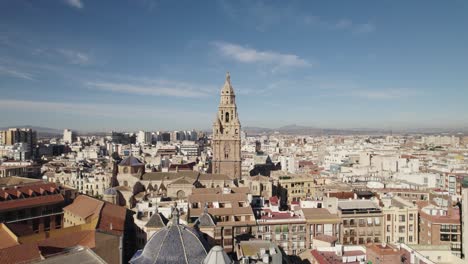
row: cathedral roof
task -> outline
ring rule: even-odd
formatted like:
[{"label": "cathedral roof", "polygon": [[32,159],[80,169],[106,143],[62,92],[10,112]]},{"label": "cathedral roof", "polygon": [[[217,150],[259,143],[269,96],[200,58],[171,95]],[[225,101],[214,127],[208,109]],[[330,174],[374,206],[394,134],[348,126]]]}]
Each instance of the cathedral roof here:
[{"label": "cathedral roof", "polygon": [[150,228],[161,228],[166,226],[168,221],[167,219],[158,212],[155,212],[151,217],[147,223],[146,223],[145,227]]},{"label": "cathedral roof", "polygon": [[126,158],[119,163],[120,166],[140,166],[144,165],[140,160],[133,156],[130,156]]},{"label": "cathedral roof", "polygon": [[216,226],[216,223],[214,219],[210,213],[209,215],[207,204],[205,204],[204,212],[202,213],[196,221],[196,225],[197,225],[200,227],[212,227]]},{"label": "cathedral roof", "polygon": [[209,252],[207,256],[202,263],[205,264],[229,264],[234,263],[225,252],[223,248],[219,246],[214,246]]},{"label": "cathedral roof", "polygon": [[223,87],[221,91],[221,94],[224,95],[234,95],[234,91],[232,86],[231,84],[229,71],[226,75],[226,79]]},{"label": "cathedral roof", "polygon": [[201,263],[206,257],[209,251],[209,247],[206,241],[197,230],[188,227],[179,223],[178,218],[178,210],[174,208],[172,221],[169,225],[157,231],[149,240],[142,251],[136,254],[130,261],[130,263],[140,264],[167,263],[184,263],[188,264],[195,263]]}]

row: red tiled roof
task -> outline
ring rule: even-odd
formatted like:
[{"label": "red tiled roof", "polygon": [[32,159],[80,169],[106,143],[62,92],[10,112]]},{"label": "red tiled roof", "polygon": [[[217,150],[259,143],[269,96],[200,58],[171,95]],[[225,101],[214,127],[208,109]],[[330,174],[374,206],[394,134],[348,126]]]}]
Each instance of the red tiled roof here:
[{"label": "red tiled roof", "polygon": [[97,230],[101,230],[118,235],[122,235],[124,231],[127,209],[123,207],[109,203],[105,203],[101,211],[101,215],[100,220],[97,226]]},{"label": "red tiled roof", "polygon": [[64,211],[68,211],[74,215],[76,215],[84,219],[85,219],[91,216],[98,216],[101,209],[104,204],[104,202],[94,198],[84,195],[79,195],[73,202],[73,203],[63,208]]},{"label": "red tiled roof", "polygon": [[46,183],[41,182],[37,183],[31,184],[16,186],[17,187],[11,186],[4,189],[0,190],[0,198],[5,200],[10,199],[18,199],[29,198],[33,195],[37,196],[53,194],[54,193],[59,193],[59,189],[55,183]]},{"label": "red tiled roof", "polygon": [[64,200],[63,196],[60,194],[52,194],[54,195],[40,196],[22,199],[13,200],[9,200],[0,202],[0,212],[3,211],[7,211],[13,209],[17,210],[16,209],[32,207],[52,204],[59,203],[63,202]]},{"label": "red tiled roof", "polygon": [[0,224],[0,249],[6,248],[18,245],[19,244],[16,240],[15,236],[11,234],[6,225],[2,224]]},{"label": "red tiled roof", "polygon": [[64,249],[80,245],[86,247],[93,249],[96,245],[95,244],[95,230],[87,230],[85,231],[80,231],[76,232],[68,233],[62,236],[50,238],[41,241],[37,243],[42,255],[46,256],[58,253],[64,250]]},{"label": "red tiled roof", "polygon": [[8,264],[23,263],[37,261],[41,260],[41,256],[37,245],[33,244],[24,244],[2,249],[0,251],[0,263],[4,264]]},{"label": "red tiled roof", "polygon": [[334,197],[340,199],[351,199],[349,198],[353,199],[354,197],[354,192],[329,192],[329,197]]}]

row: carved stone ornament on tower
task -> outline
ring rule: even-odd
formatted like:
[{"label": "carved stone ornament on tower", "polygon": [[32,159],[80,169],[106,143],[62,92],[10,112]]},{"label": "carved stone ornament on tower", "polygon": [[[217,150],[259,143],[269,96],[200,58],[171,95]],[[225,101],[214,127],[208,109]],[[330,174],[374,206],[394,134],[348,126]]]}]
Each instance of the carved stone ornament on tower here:
[{"label": "carved stone ornament on tower", "polygon": [[241,138],[240,136],[241,126],[237,112],[237,109],[234,90],[231,84],[230,75],[228,71],[225,82],[221,90],[221,96],[217,114],[213,126],[213,135],[212,146],[213,150],[212,173],[222,174],[239,179],[241,178]]}]

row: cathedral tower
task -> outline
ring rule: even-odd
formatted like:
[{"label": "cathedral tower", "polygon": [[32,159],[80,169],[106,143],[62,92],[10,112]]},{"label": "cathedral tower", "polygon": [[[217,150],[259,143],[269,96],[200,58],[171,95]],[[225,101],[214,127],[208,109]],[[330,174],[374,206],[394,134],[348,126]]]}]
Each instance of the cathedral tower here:
[{"label": "cathedral tower", "polygon": [[213,127],[212,147],[213,151],[212,168],[212,173],[224,174],[234,178],[241,179],[241,139],[240,135],[241,125],[238,117],[234,91],[230,81],[230,76],[227,72],[225,83],[221,91],[221,98],[216,118]]}]

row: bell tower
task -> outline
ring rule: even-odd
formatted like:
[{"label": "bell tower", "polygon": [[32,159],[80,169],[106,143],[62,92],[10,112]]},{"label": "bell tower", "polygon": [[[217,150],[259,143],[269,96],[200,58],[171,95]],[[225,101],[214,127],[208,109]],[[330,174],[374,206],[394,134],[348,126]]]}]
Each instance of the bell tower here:
[{"label": "bell tower", "polygon": [[241,178],[241,140],[240,133],[241,127],[237,112],[237,108],[235,100],[235,96],[233,88],[231,84],[230,75],[228,71],[224,85],[221,91],[221,97],[216,118],[213,125],[212,150],[213,150],[212,169],[212,173],[223,174],[239,179]]}]

